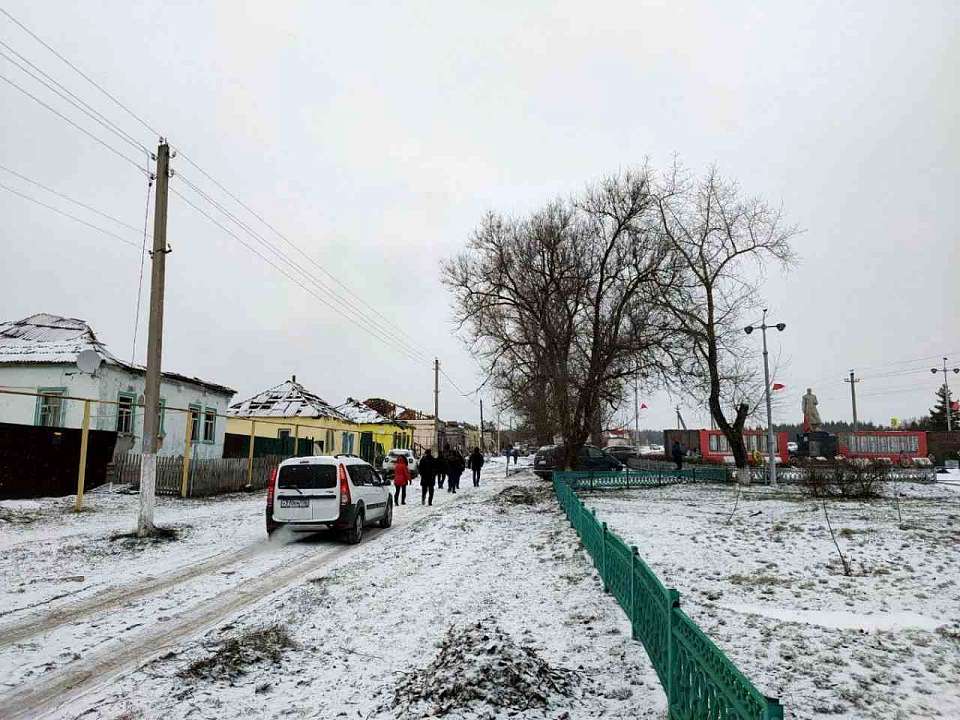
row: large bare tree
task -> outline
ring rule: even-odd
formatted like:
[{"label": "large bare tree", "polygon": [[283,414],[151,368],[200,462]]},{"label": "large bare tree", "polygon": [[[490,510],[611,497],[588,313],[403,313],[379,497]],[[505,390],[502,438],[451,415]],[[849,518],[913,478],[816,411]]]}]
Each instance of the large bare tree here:
[{"label": "large bare tree", "polygon": [[660,231],[671,248],[674,273],[657,298],[659,306],[669,314],[688,342],[689,354],[674,356],[679,377],[688,392],[705,399],[716,424],[728,439],[737,467],[746,469],[748,459],[743,434],[745,423],[755,407],[752,399],[762,395],[763,383],[761,378],[758,389],[756,353],[744,344],[743,326],[759,305],[758,287],[768,260],[788,265],[794,260],[790,240],[799,232],[796,226],[784,222],[781,211],[758,198],[745,197],[736,183],[723,179],[714,168],[701,178],[692,178],[677,164],[658,181],[655,196],[656,218]]},{"label": "large bare tree", "polygon": [[653,219],[655,207],[650,171],[645,168],[608,177],[573,199],[556,201],[523,219],[510,219],[491,213],[473,234],[466,251],[444,264],[441,276],[454,295],[455,315],[472,349],[509,394],[547,398],[548,414],[564,439],[566,465],[571,468],[577,453],[599,421],[603,408],[614,405],[623,394],[623,384],[634,370],[639,356],[652,366],[666,335],[675,332],[651,297],[660,290],[660,274],[669,262],[671,249]]}]

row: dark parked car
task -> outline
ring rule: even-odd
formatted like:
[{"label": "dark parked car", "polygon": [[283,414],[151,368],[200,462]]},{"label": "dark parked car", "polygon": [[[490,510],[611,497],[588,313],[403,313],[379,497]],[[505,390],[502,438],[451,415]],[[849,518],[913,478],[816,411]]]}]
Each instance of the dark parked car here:
[{"label": "dark parked car", "polygon": [[635,448],[629,446],[619,445],[614,445],[612,446],[607,446],[604,451],[618,460],[625,465],[629,465],[629,460],[633,458],[639,459],[639,454]]},{"label": "dark parked car", "polygon": [[[613,456],[596,447],[589,445],[585,445],[579,450],[574,466],[574,470],[593,470],[600,471],[623,470],[623,464]],[[546,446],[540,448],[535,455],[533,468],[536,475],[544,479],[550,479],[554,470],[562,467],[563,459],[563,446]]]}]

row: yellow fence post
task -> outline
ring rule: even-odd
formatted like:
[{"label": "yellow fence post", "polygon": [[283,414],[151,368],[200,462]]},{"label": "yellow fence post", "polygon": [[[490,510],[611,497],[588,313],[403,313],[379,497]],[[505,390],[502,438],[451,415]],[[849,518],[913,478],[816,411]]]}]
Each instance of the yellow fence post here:
[{"label": "yellow fence post", "polygon": [[189,409],[187,412],[187,420],[183,461],[181,485],[181,497],[187,497],[192,444],[193,414]]},{"label": "yellow fence post", "polygon": [[256,422],[255,420],[251,420],[249,439],[248,462],[248,485],[252,486],[253,464],[255,437],[255,428]]},{"label": "yellow fence post", "polygon": [[80,512],[82,508],[85,480],[85,474],[87,462],[90,416],[90,400],[84,400],[80,454],[78,477],[77,493],[75,505],[75,511]]}]

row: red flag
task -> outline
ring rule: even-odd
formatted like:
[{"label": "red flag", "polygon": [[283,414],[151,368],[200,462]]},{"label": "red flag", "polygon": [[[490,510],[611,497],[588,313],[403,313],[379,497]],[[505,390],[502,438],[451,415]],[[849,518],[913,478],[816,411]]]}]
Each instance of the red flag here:
[{"label": "red flag", "polygon": [[774,383],[772,386],[772,390],[776,391],[781,390],[785,388],[785,385],[780,383]]},{"label": "red flag", "polygon": [[641,409],[647,409],[647,405],[645,403],[641,403],[640,408]]}]

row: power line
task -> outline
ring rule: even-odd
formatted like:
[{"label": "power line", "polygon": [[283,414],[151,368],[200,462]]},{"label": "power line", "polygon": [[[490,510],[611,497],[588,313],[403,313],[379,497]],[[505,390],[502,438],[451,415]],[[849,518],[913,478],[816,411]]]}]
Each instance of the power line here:
[{"label": "power line", "polygon": [[265,226],[304,257],[322,272],[390,326],[394,323],[373,306],[368,303],[348,286],[291,240],[283,233],[252,208],[184,153],[180,150],[180,157],[193,166],[202,174]]},{"label": "power line", "polygon": [[51,46],[5,9],[0,6],[0,12],[13,22],[63,62],[69,66],[76,72],[137,121],[155,136],[159,137],[161,133],[153,128],[140,117],[68,59]]},{"label": "power line", "polygon": [[[99,124],[139,150],[149,152],[148,148],[124,131],[71,91],[21,55],[1,40],[0,45],[4,46],[44,77],[40,77],[4,52],[0,50],[0,56],[12,63],[27,75],[43,85],[49,90],[68,102]],[[45,78],[49,78],[49,83]]]},{"label": "power line", "polygon": [[33,179],[5,166],[0,165],[1,170],[59,197],[79,207],[83,208],[115,223],[139,233],[141,229],[125,222],[115,217],[101,211],[87,204],[77,200],[58,191]]},{"label": "power line", "polygon": [[115,238],[124,243],[139,249],[140,245],[124,238],[111,231],[93,224],[87,221],[27,195],[19,191],[0,183],[0,189],[3,189],[24,199],[34,203],[100,232]]},{"label": "power line", "polygon": [[[185,203],[204,216],[266,263],[303,289],[335,312],[339,312],[340,308],[336,307],[325,298],[303,283],[296,277],[264,255],[254,247],[202,208],[191,201],[185,195],[172,188],[171,192],[181,198]],[[348,319],[352,324],[401,353],[408,359],[418,365],[422,362],[419,358],[413,356],[400,346],[394,345],[391,340],[378,334],[373,330],[366,326]]]},{"label": "power line", "polygon": [[251,228],[234,214],[181,174],[178,174],[179,179],[205,200],[219,210],[248,234],[266,247],[283,261],[298,271],[307,278],[321,291],[331,296],[354,312],[367,323],[381,334],[391,338],[395,345],[403,346],[409,354],[420,357],[421,361],[425,362],[426,358],[421,351],[405,341],[402,337],[398,338],[393,336],[395,329],[391,327],[383,328],[359,308],[324,284],[314,275],[309,272],[285,253],[268,240]]},{"label": "power line", "polygon": [[0,80],[4,81],[48,110],[59,117],[73,127],[86,135],[114,154],[136,167],[140,172],[149,173],[136,162],[91,132],[79,125],[69,118],[10,79],[3,75],[0,75]]},{"label": "power line", "polygon": [[131,365],[135,364],[136,349],[139,326],[139,318],[142,296],[144,270],[148,232],[149,212],[151,191],[154,178],[152,174],[148,176],[148,181],[145,205],[143,233],[143,237],[141,245],[141,254],[139,268],[138,287],[135,316],[135,323],[131,354]]}]

